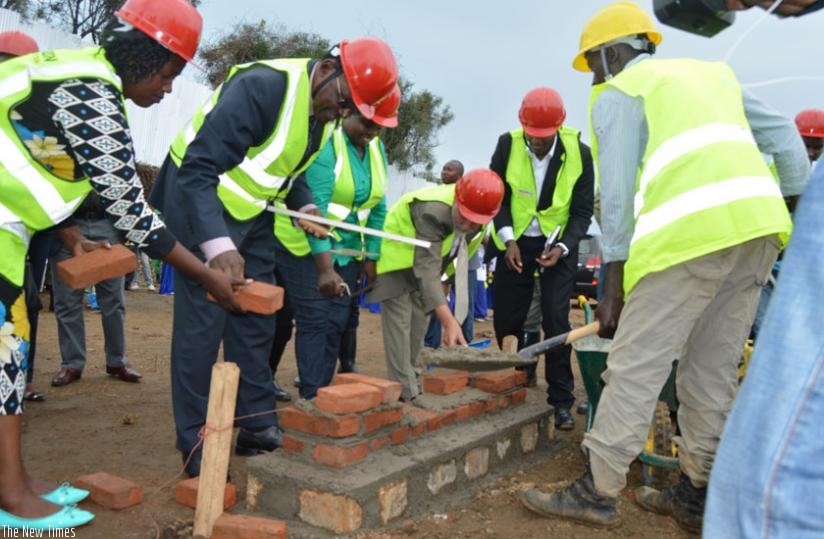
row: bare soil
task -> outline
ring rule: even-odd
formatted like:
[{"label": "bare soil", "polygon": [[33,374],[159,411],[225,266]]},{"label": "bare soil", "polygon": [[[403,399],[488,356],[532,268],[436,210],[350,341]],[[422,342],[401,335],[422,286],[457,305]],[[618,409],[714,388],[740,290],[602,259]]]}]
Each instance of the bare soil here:
[{"label": "bare soil", "polygon": [[[34,386],[46,394],[46,402],[28,404],[24,418],[24,457],[28,472],[34,477],[68,482],[87,473],[105,471],[130,479],[143,487],[145,498],[140,506],[120,511],[109,511],[87,501],[80,506],[97,514],[92,524],[75,530],[76,538],[142,538],[187,536],[194,511],[174,502],[174,487],[182,471],[180,455],[174,448],[174,430],[171,412],[169,370],[172,298],[145,291],[127,292],[127,339],[129,363],[144,375],[140,384],[129,384],[106,376],[101,323],[97,313],[86,312],[87,364],[81,380],[67,387],[52,388],[49,381],[61,366],[53,312],[41,312]],[[584,468],[579,446],[583,433],[583,415],[578,417],[576,430],[559,434],[560,450],[538,466],[520,471],[495,483],[462,507],[444,507],[442,512],[400,522],[393,528],[357,534],[364,539],[394,538],[533,537],[689,537],[671,519],[645,512],[632,502],[632,489],[641,484],[641,474],[635,467],[630,474],[628,487],[618,504],[624,525],[608,532],[557,520],[541,518],[527,511],[516,498],[519,491],[533,484],[549,490],[551,484],[576,478]],[[359,368],[368,375],[385,376],[385,366],[379,316],[362,309],[359,336]],[[296,372],[293,349],[289,346],[277,377],[289,389]],[[231,472],[242,501],[245,491],[245,466],[243,458],[232,457]],[[492,337],[492,322],[476,322],[476,338]],[[582,324],[581,310],[572,309],[573,325]],[[583,388],[579,383],[575,393],[583,399]],[[534,391],[546,391],[542,381]],[[234,510],[244,509],[241,500]]]}]

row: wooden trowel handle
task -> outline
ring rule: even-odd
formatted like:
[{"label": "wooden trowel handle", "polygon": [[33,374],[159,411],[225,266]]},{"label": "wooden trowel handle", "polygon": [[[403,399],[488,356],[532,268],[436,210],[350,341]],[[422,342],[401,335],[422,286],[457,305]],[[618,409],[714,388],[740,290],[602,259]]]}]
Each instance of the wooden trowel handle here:
[{"label": "wooden trowel handle", "polygon": [[598,320],[576,329],[570,331],[567,335],[564,344],[569,344],[582,338],[588,336],[597,334],[600,328],[600,324]]},{"label": "wooden trowel handle", "polygon": [[329,229],[323,225],[304,219],[298,219],[297,221],[300,226],[304,228],[307,232],[318,238],[323,239],[327,238],[329,235]]}]

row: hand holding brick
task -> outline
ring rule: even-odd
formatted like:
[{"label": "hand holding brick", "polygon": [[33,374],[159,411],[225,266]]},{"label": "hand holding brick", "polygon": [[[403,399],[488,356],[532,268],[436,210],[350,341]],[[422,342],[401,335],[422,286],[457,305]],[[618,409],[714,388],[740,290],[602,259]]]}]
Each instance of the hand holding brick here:
[{"label": "hand holding brick", "polygon": [[[273,314],[282,308],[284,297],[284,288],[259,281],[253,281],[238,288],[235,292],[235,296],[238,302],[245,311],[261,314]],[[208,299],[214,302],[215,300],[211,294],[208,294]]]},{"label": "hand holding brick", "polygon": [[81,289],[98,282],[135,272],[137,265],[136,255],[123,245],[115,244],[109,249],[102,248],[79,255],[57,263],[57,269],[60,279],[70,287],[76,289]]}]

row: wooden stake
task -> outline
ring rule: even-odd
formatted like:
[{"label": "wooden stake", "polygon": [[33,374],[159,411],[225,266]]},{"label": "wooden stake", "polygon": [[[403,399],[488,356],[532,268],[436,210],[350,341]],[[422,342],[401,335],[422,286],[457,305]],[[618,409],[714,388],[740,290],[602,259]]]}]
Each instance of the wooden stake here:
[{"label": "wooden stake", "polygon": [[204,444],[193,532],[195,536],[211,537],[214,523],[223,512],[223,502],[229,463],[235,410],[240,371],[238,365],[232,362],[219,362],[213,366],[207,413]]}]

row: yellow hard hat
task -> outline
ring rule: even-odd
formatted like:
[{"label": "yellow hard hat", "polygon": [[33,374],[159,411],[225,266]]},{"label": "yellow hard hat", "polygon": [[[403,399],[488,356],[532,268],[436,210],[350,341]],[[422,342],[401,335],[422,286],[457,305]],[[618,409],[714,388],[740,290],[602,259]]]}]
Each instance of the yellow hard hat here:
[{"label": "yellow hard hat", "polygon": [[580,38],[579,51],[573,61],[572,66],[577,70],[587,72],[591,71],[584,56],[589,51],[599,46],[619,38],[641,34],[646,34],[648,39],[657,46],[662,40],[662,36],[656,29],[649,15],[634,3],[626,1],[620,1],[609,4],[596,13],[588,22],[584,28]]}]

